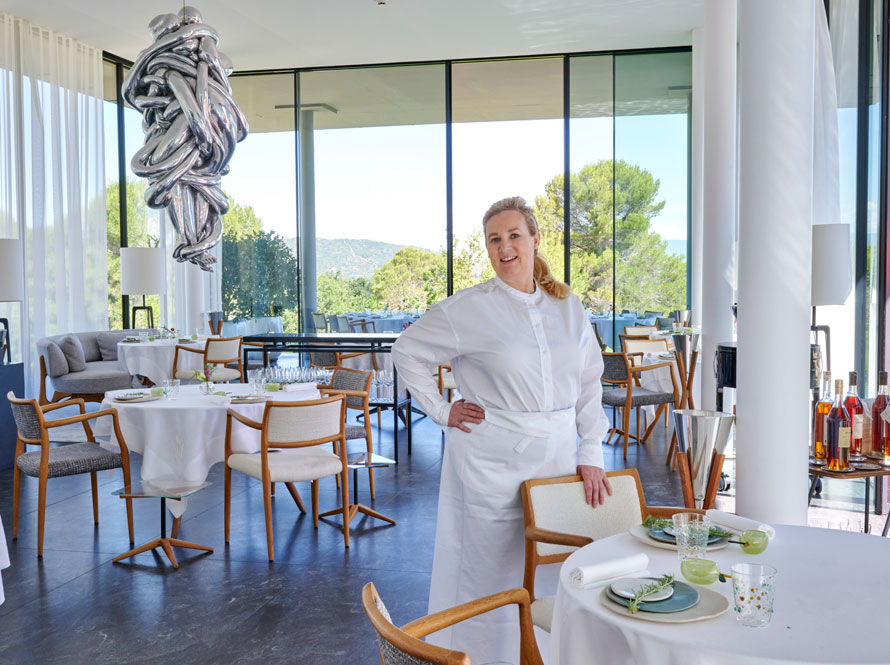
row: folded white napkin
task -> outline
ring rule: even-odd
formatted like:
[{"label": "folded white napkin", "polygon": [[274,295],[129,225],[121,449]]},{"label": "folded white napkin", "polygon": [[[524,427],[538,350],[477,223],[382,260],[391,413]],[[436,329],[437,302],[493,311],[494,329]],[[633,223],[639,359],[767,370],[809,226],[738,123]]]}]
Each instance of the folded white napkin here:
[{"label": "folded white napkin", "polygon": [[708,509],[705,514],[710,518],[712,524],[739,535],[748,530],[759,530],[765,532],[771,541],[775,536],[775,529],[768,524],[741,516],[714,509]]},{"label": "folded white napkin", "polygon": [[629,576],[643,576],[649,573],[647,569],[649,561],[648,556],[642,552],[633,555],[612,559],[594,564],[582,566],[575,568],[569,573],[572,583],[576,586],[582,588],[589,588]]}]

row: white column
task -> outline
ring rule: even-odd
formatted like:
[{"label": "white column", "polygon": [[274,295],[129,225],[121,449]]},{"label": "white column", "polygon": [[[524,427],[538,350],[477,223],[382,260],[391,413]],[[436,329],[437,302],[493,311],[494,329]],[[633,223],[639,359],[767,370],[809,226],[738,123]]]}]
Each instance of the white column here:
[{"label": "white column", "polygon": [[302,110],[300,116],[300,160],[301,216],[300,214],[302,252],[300,256],[300,269],[302,280],[303,331],[312,331],[314,326],[311,314],[318,311],[317,304],[316,255],[315,181],[314,174],[314,110]]},{"label": "white column", "polygon": [[691,273],[691,294],[692,324],[697,327],[701,326],[702,316],[702,278],[703,266],[702,259],[703,237],[703,199],[704,115],[704,92],[705,88],[704,73],[705,60],[704,45],[704,29],[699,28],[692,30],[692,134],[691,138],[692,150],[691,164],[692,218],[691,234],[692,238],[692,254],[689,258]]},{"label": "white column", "polygon": [[745,0],[739,4],[739,147],[739,288],[736,512],[776,523],[806,524],[809,412],[809,324],[810,320],[814,64],[814,19],[817,0]]},{"label": "white column", "polygon": [[712,366],[717,343],[732,341],[732,311],[734,284],[733,276],[736,197],[736,43],[737,5],[735,0],[706,0],[704,9],[704,108],[702,200],[703,219],[702,248],[701,354],[702,360],[700,408],[714,409],[716,400],[716,383]]}]

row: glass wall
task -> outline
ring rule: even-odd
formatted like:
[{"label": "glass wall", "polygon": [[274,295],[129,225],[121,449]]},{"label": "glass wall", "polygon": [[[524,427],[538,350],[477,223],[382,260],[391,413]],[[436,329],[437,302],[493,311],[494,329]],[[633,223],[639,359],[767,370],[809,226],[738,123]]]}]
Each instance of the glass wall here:
[{"label": "glass wall", "polygon": [[236,147],[229,172],[221,181],[230,201],[230,208],[223,218],[223,237],[221,245],[221,305],[225,321],[254,320],[260,328],[247,332],[262,332],[278,328],[279,319],[284,332],[297,332],[299,328],[299,271],[297,255],[297,212],[295,147],[294,73],[231,77],[233,94],[249,123],[250,133]]},{"label": "glass wall", "polygon": [[315,246],[303,250],[314,251],[316,295],[313,311],[332,317],[330,328],[340,330],[336,314],[376,312],[375,325],[379,332],[400,332],[407,312],[421,312],[447,296],[446,264],[445,65],[428,65],[341,69],[300,73],[302,215],[309,244],[314,227]]},{"label": "glass wall", "polygon": [[[452,75],[454,242],[454,290],[460,289],[490,278],[494,274],[487,257],[481,224],[482,217],[491,204],[503,198],[519,195],[539,210],[546,205],[546,192],[561,183],[564,170],[563,132],[563,58],[543,58],[538,59],[457,63],[453,65]],[[563,252],[560,243],[562,220],[554,227],[548,220],[548,229],[539,253],[549,261],[553,272],[559,277],[563,274]]]}]

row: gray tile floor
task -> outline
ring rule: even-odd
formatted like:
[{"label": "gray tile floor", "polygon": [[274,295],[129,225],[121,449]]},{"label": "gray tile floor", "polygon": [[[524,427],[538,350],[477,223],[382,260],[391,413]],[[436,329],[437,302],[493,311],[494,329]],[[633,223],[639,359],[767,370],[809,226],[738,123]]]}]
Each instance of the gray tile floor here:
[{"label": "gray tile floor", "polygon": [[[12,471],[0,471],[0,509],[13,566],[2,573],[7,602],[0,606],[0,663],[376,663],[375,638],[361,607],[360,592],[366,582],[373,581],[399,624],[425,614],[432,558],[442,443],[439,429],[426,418],[414,423],[413,455],[408,456],[404,429],[400,430],[400,464],[378,471],[375,508],[397,520],[393,527],[369,518],[354,521],[350,548],[346,550],[334,520],[313,529],[310,516],[301,515],[283,487],[274,500],[275,563],[267,562],[261,488],[257,482],[234,475],[230,546],[224,545],[222,466],[216,465],[209,476],[214,484],[192,498],[181,529],[181,538],[214,547],[212,555],[178,549],[180,568],[175,571],[162,555],[146,553],[116,565],[110,559],[129,549],[123,501],[110,494],[122,485],[120,474],[100,474],[100,525],[93,526],[88,477],[55,478],[48,485],[44,557],[36,557],[36,479],[25,478],[18,541],[11,543]],[[627,466],[639,467],[649,504],[677,505],[682,500],[677,477],[664,466],[664,429],[658,426],[652,441],[641,449],[631,446]],[[147,499],[134,502],[136,543],[144,542],[158,535],[159,501]],[[373,430],[380,454],[393,456],[392,421],[385,417],[383,431]],[[606,464],[609,469],[624,468],[620,446],[606,446]],[[335,507],[338,495],[332,479],[321,490],[321,507]],[[360,475],[363,502],[369,503],[366,474]],[[297,485],[308,504],[308,485]]]}]

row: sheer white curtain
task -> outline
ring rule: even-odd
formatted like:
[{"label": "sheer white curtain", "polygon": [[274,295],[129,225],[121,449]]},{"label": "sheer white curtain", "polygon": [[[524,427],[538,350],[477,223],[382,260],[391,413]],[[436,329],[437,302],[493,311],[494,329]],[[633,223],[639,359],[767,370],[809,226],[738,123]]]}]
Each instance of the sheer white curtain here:
[{"label": "sheer white curtain", "polygon": [[26,391],[31,396],[38,392],[38,364],[34,341],[45,336],[60,333],[107,328],[107,290],[106,225],[102,107],[102,51],[0,11],[0,105],[0,135],[2,178],[0,223],[16,228],[18,233],[2,233],[23,238],[27,277],[23,327],[25,338],[21,348],[26,368]]}]

